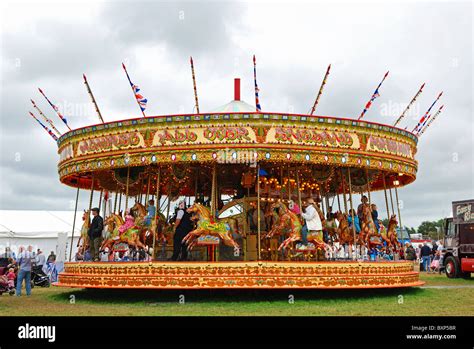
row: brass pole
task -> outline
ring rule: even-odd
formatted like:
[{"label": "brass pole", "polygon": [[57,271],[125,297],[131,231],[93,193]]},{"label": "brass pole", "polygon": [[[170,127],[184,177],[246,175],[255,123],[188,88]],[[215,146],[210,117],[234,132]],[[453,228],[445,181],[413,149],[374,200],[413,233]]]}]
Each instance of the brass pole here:
[{"label": "brass pole", "polygon": [[393,200],[392,194],[391,187],[389,187],[390,201],[391,202],[392,214],[395,214]]},{"label": "brass pole", "polygon": [[72,230],[72,235],[70,244],[70,248],[69,261],[71,261],[72,257],[72,250],[74,238],[75,228],[76,219],[77,209],[78,204],[79,192],[80,188],[78,186],[77,190],[76,197],[74,214]]},{"label": "brass pole", "polygon": [[261,229],[260,218],[261,220],[260,213],[260,163],[258,163],[257,168],[257,246],[258,250],[257,259],[259,262],[261,258],[261,240],[260,242],[261,234]]},{"label": "brass pole", "polygon": [[[161,170],[159,167],[157,175],[156,190],[156,200],[155,205],[156,209],[155,213],[155,217],[154,218],[156,222],[159,216],[159,201],[160,181],[160,174]],[[153,252],[151,258],[153,262],[156,253],[155,249],[156,235],[157,232],[153,232],[153,245],[152,243],[153,248]]]},{"label": "brass pole", "polygon": [[99,210],[99,214],[100,212],[102,201],[103,193],[103,189],[101,189],[99,199],[99,204],[98,206]]},{"label": "brass pole", "polygon": [[151,178],[150,174],[148,174],[148,178],[147,189],[145,200],[145,206],[147,205],[149,197],[150,187]]},{"label": "brass pole", "polygon": [[283,189],[282,191],[283,187],[283,166],[280,166],[280,199],[283,200]]},{"label": "brass pole", "polygon": [[341,178],[342,185],[343,197],[344,208],[346,216],[348,216],[347,202],[346,195],[345,181],[343,173],[341,168],[340,174]]},{"label": "brass pole", "polygon": [[130,167],[127,168],[127,173],[126,190],[126,194],[125,207],[125,211],[127,211],[128,207],[129,191],[129,183],[130,171]]},{"label": "brass pole", "polygon": [[366,173],[367,189],[368,195],[369,205],[371,205],[371,191],[369,179],[369,173],[367,167],[366,169]]},{"label": "brass pole", "polygon": [[400,233],[402,233],[402,221],[400,211],[398,195],[397,184],[397,186],[394,187],[395,191],[397,207],[398,215],[398,220],[400,229]]},{"label": "brass pole", "polygon": [[384,190],[384,194],[386,207],[387,213],[387,219],[390,220],[390,215],[389,210],[388,199],[387,195],[386,184],[385,173],[382,173],[383,182]]},{"label": "brass pole", "polygon": [[120,215],[121,208],[122,198],[122,191],[120,190],[119,198],[118,211],[116,213]]},{"label": "brass pole", "polygon": [[288,165],[287,169],[287,173],[288,177],[287,179],[288,195],[288,201],[291,200],[291,190],[290,173],[290,166]]},{"label": "brass pole", "polygon": [[117,190],[115,193],[114,204],[113,213],[116,213],[117,206],[118,192]]},{"label": "brass pole", "polygon": [[91,188],[89,204],[89,220],[90,218],[90,212],[92,208],[93,195],[94,191],[94,176],[92,176]]},{"label": "brass pole", "polygon": [[[355,250],[356,257],[357,259],[357,250],[356,235],[355,220],[353,207],[352,194],[352,188],[351,181],[350,168],[347,168],[348,175],[349,193],[350,206],[351,212],[352,222],[353,234]],[[353,252],[351,251],[350,251],[351,253]]]},{"label": "brass pole", "polygon": [[298,200],[298,204],[301,211],[302,205],[301,195],[300,188],[300,182],[299,171],[297,168],[296,172],[297,186]]}]

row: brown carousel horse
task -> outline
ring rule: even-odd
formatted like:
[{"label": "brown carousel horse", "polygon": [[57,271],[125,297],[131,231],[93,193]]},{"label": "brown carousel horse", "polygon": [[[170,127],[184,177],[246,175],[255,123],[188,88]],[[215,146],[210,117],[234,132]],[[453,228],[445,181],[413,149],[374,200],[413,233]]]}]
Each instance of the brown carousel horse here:
[{"label": "brown carousel horse", "polygon": [[342,213],[341,211],[337,211],[336,214],[336,218],[339,222],[339,225],[336,231],[337,231],[337,236],[338,240],[341,245],[346,244],[350,245],[349,246],[349,250],[351,250],[354,243],[354,236],[353,231],[349,226],[348,220],[346,214]]},{"label": "brown carousel horse", "polygon": [[285,204],[281,201],[277,201],[271,205],[271,210],[273,214],[274,218],[272,227],[265,237],[270,238],[282,235],[287,238],[282,242],[278,248],[279,251],[286,247],[292,243],[297,241],[301,241],[302,239],[301,231],[302,227],[300,220],[296,214],[289,210]]},{"label": "brown carousel horse", "polygon": [[155,238],[155,244],[159,241],[165,239],[164,235],[162,233],[166,220],[163,214],[159,211],[155,219],[151,220],[149,226],[146,225],[146,221],[147,211],[144,205],[136,201],[134,205],[130,210],[132,211],[135,218],[135,225],[140,228],[139,238],[142,243],[148,247],[152,247],[153,243],[153,235]]},{"label": "brown carousel horse", "polygon": [[401,250],[402,246],[398,239],[398,234],[397,236],[396,228],[398,225],[397,217],[394,213],[389,220],[387,237],[388,239],[388,245],[389,247],[393,247],[396,251]]},{"label": "brown carousel horse", "polygon": [[82,241],[82,243],[84,251],[88,249],[89,245],[89,241],[88,232],[90,225],[90,210],[84,210],[83,214],[82,219],[84,222],[81,228],[81,233],[77,243],[77,247],[79,247]]},{"label": "brown carousel horse", "polygon": [[[266,238],[270,238],[274,236],[282,235],[287,238],[282,242],[278,248],[279,251],[287,247],[292,243],[303,240],[301,235],[302,227],[301,221],[297,215],[288,209],[286,205],[281,201],[277,201],[272,206],[272,208],[276,213],[278,217],[274,223]],[[312,243],[318,249],[323,248],[327,245],[322,240],[322,231],[321,234],[312,234],[308,233],[307,240]]]},{"label": "brown carousel horse", "polygon": [[362,213],[361,230],[359,236],[359,242],[365,245],[368,249],[379,246],[383,244],[382,239],[377,229],[372,217],[372,213],[370,207],[370,205],[366,204],[362,204]]},{"label": "brown carousel horse", "polygon": [[146,246],[140,241],[139,236],[139,229],[136,227],[128,228],[124,233],[120,234],[119,227],[123,225],[124,221],[122,217],[113,213],[105,219],[104,223],[107,227],[108,238],[104,240],[100,248],[101,251],[108,247],[111,252],[114,244],[118,242],[123,242],[134,248],[142,249],[146,250]]},{"label": "brown carousel horse", "polygon": [[236,250],[240,250],[240,247],[236,241],[232,238],[232,233],[238,233],[238,228],[234,219],[214,219],[211,215],[210,210],[206,207],[198,203],[195,203],[186,210],[193,215],[193,220],[197,220],[197,227],[185,236],[182,242],[188,245],[188,249],[191,250],[197,243],[199,237],[203,235],[209,235],[218,237],[225,245],[233,247]]}]

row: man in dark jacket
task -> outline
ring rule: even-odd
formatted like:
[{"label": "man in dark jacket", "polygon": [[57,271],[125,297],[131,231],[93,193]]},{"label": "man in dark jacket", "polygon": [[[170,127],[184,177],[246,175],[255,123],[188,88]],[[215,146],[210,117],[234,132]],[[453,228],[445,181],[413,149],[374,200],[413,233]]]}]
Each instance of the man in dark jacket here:
[{"label": "man in dark jacket", "polygon": [[90,250],[90,254],[94,262],[95,261],[99,261],[99,250],[101,243],[102,238],[103,222],[103,218],[99,214],[99,209],[94,207],[91,211],[93,216],[93,218],[88,231]]},{"label": "man in dark jacket", "polygon": [[431,249],[427,244],[425,241],[423,245],[421,248],[420,252],[421,264],[423,267],[423,269],[425,272],[429,272],[430,268],[431,258]]},{"label": "man in dark jacket", "polygon": [[186,236],[189,232],[193,230],[193,226],[194,224],[191,219],[191,214],[187,212],[186,205],[183,199],[179,204],[179,208],[176,215],[175,225],[174,244],[174,249],[173,254],[171,258],[174,262],[178,260],[183,261],[187,260],[187,246],[182,241]]}]

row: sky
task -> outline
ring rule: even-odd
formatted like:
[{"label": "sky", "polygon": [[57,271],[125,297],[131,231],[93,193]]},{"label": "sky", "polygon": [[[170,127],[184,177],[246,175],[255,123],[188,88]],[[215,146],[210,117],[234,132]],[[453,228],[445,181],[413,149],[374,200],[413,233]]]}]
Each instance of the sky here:
[{"label": "sky", "polygon": [[[411,129],[440,92],[445,91],[439,103],[445,105],[443,112],[420,139],[416,158],[419,162],[417,181],[399,190],[403,225],[418,227],[421,222],[451,216],[451,201],[474,198],[473,41],[472,2],[466,2],[315,2],[157,2],[147,1],[83,2],[79,3],[3,1],[1,5],[0,164],[0,209],[61,210],[74,209],[75,189],[60,184],[57,172],[58,153],[55,143],[28,114],[32,98],[62,133],[67,130],[37,90],[40,86],[51,100],[57,104],[73,129],[99,123],[82,80],[82,73],[86,74],[106,121],[138,117],[140,113],[120,65],[125,62],[132,79],[148,99],[147,116],[193,112],[194,98],[188,56],[194,59],[201,112],[209,111],[233,99],[233,77],[242,78],[242,100],[254,104],[252,54],[257,57],[260,100],[263,111],[305,113],[309,112],[328,64],[332,64],[331,73],[316,111],[318,115],[356,118],[386,71],[390,71],[378,98],[364,119],[391,125],[424,81],[427,85],[409,115],[399,126]],[[385,218],[383,193],[374,193],[372,199],[379,205],[379,216]],[[88,193],[81,191],[79,209],[87,207]]]}]

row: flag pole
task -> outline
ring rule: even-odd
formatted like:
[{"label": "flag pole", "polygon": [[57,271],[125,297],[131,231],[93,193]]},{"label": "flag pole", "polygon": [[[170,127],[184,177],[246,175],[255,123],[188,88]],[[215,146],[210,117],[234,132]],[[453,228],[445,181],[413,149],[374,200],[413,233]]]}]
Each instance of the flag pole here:
[{"label": "flag pole", "polygon": [[410,108],[414,103],[418,97],[422,92],[423,89],[425,85],[425,83],[423,83],[418,91],[409,103],[405,109],[393,125],[394,127],[403,119]]},{"label": "flag pole", "polygon": [[419,136],[421,136],[431,124],[441,112],[444,106],[445,105],[442,105],[429,121],[427,125],[424,128],[423,127],[419,133]]},{"label": "flag pole", "polygon": [[52,129],[56,132],[58,136],[60,136],[62,135],[61,132],[59,132],[51,120],[44,115],[41,110],[40,110],[32,99],[29,100],[32,102],[33,106],[43,118],[43,119],[51,125]]},{"label": "flag pole", "polygon": [[198,98],[197,91],[195,74],[193,60],[192,55],[190,58],[191,69],[192,71],[192,76],[194,92],[195,101],[195,105],[197,113],[198,114],[200,113],[199,108]]},{"label": "flag pole", "polygon": [[256,112],[261,112],[261,106],[259,100],[259,89],[257,84],[256,71],[256,59],[255,55],[253,55],[254,71],[254,76],[255,94]]},{"label": "flag pole", "polygon": [[358,119],[358,120],[362,119],[365,114],[371,106],[373,101],[379,96],[379,92],[378,91],[381,86],[388,75],[389,73],[389,71],[387,71],[384,76],[383,78],[377,87],[368,103],[367,103],[365,107],[361,113]]},{"label": "flag pole", "polygon": [[146,116],[143,109],[142,108],[137,98],[137,96],[133,87],[133,85],[130,79],[129,75],[125,66],[123,62],[122,65],[122,66],[125,72],[131,87],[132,91],[133,94],[138,105],[140,110],[141,110],[143,117],[146,118]]},{"label": "flag pole", "polygon": [[326,83],[327,78],[330,72],[331,64],[329,64],[329,65],[326,72],[319,90],[315,101],[311,110],[310,116],[311,115],[313,115],[317,106],[321,95],[323,91],[324,87]]},{"label": "flag pole", "polygon": [[51,137],[56,141],[58,141],[58,138],[51,130],[38,120],[32,112],[29,112],[32,117],[38,122]]},{"label": "flag pole", "polygon": [[440,98],[442,96],[443,92],[441,92],[436,99],[425,113],[420,119],[417,125],[413,128],[412,132],[419,132],[420,126],[422,126],[426,119],[433,106],[435,105]]},{"label": "flag pole", "polygon": [[60,113],[58,107],[53,104],[47,97],[41,89],[42,88],[38,88],[39,91],[47,101],[50,105],[55,111],[58,116],[68,128],[71,132],[71,129],[67,123],[67,121],[65,117]]},{"label": "flag pole", "polygon": [[88,82],[85,74],[83,74],[84,83],[86,86],[88,93],[91,98],[92,102],[93,103],[96,110],[98,116],[101,122],[104,123],[104,121],[98,106],[94,96],[92,92]]}]

